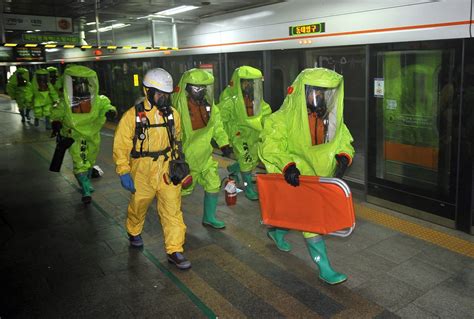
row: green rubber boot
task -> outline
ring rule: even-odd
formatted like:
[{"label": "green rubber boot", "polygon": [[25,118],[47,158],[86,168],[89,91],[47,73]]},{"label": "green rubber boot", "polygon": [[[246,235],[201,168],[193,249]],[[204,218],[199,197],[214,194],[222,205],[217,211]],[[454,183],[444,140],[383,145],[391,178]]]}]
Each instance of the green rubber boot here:
[{"label": "green rubber boot", "polygon": [[241,172],[242,178],[244,182],[245,186],[245,190],[244,191],[245,195],[248,199],[253,201],[258,200],[258,194],[255,187],[255,184],[253,183],[252,176],[251,172]]},{"label": "green rubber boot", "polygon": [[232,178],[236,181],[237,184],[240,184],[241,180],[240,179],[239,172],[240,174],[240,167],[238,162],[236,162],[233,164],[228,166],[227,169],[227,170]]},{"label": "green rubber boot", "polygon": [[91,184],[86,172],[84,173],[80,173],[75,175],[82,189],[82,202],[85,204],[89,204],[91,201]]},{"label": "green rubber boot", "polygon": [[288,230],[284,229],[277,228],[273,228],[267,232],[267,236],[274,241],[278,249],[282,251],[289,252],[291,249],[291,245],[286,241],[284,237],[288,232]]},{"label": "green rubber boot", "polygon": [[333,285],[341,283],[347,280],[347,276],[341,273],[334,271],[331,266],[327,256],[326,247],[323,238],[320,236],[314,236],[316,237],[306,238],[308,249],[311,257],[318,267],[319,269],[319,278],[329,284]]},{"label": "green rubber boot", "polygon": [[202,222],[203,225],[212,227],[216,229],[220,229],[225,228],[225,223],[216,219],[215,215],[216,213],[218,197],[218,193],[211,193],[205,192],[204,201],[204,210]]},{"label": "green rubber boot", "polygon": [[[89,180],[93,179],[92,178],[92,169],[90,169],[89,168],[88,173],[87,175]],[[93,186],[92,185],[91,183],[90,188],[90,192],[93,193],[95,192],[95,190]]]}]

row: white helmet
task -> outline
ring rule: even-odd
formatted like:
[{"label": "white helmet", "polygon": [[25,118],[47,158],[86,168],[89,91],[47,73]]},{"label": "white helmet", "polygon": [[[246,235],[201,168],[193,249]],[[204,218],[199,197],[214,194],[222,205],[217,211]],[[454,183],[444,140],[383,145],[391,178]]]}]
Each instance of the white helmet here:
[{"label": "white helmet", "polygon": [[149,70],[146,74],[143,81],[143,85],[146,87],[151,87],[167,93],[173,93],[173,81],[171,76],[168,72],[161,68],[154,68],[156,69]]}]

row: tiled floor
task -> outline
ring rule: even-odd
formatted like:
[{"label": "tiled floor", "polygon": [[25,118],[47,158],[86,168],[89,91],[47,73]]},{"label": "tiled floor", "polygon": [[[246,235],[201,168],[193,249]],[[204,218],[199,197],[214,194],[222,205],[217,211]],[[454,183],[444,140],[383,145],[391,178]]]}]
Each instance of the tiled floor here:
[{"label": "tiled floor", "polygon": [[260,224],[259,205],[240,196],[235,207],[226,207],[223,198],[219,199],[219,217],[227,223],[226,230],[211,230],[201,225],[203,191],[200,187],[183,200],[183,212],[187,226],[186,255],[193,263],[192,270],[182,272],[166,263],[161,228],[154,205],[150,206],[144,230],[145,250],[130,249],[123,226],[129,195],[120,185],[111,159],[112,131],[104,130],[98,163],[106,173],[103,178],[93,180],[95,191],[92,205],[82,206],[71,170],[71,160],[67,155],[61,174],[48,172],[48,168],[55,144],[43,128],[21,123],[10,102],[0,97],[0,296],[0,318],[114,317],[187,318],[213,317],[232,318],[275,318],[284,317],[307,318],[395,318],[399,316],[407,318],[474,318],[474,259],[459,254],[358,217],[356,231],[348,238],[327,238],[328,251],[335,268],[349,275],[349,281],[339,286],[328,286],[318,279],[316,269],[309,257],[301,234],[292,231],[287,237],[294,247],[291,253],[279,252],[266,236],[265,227]]}]

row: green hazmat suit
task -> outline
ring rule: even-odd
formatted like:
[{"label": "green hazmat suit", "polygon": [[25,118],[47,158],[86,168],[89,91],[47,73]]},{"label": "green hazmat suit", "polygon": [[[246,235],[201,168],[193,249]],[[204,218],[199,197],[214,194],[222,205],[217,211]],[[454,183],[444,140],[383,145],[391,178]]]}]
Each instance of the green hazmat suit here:
[{"label": "green hazmat suit", "polygon": [[[265,121],[258,150],[259,156],[269,173],[283,173],[292,163],[296,165],[302,175],[333,177],[338,164],[334,156],[341,155],[347,157],[350,163],[354,154],[354,149],[351,144],[353,140],[351,135],[343,120],[343,108],[344,94],[343,77],[333,71],[321,68],[304,69],[294,81],[280,109],[268,117]],[[306,87],[317,87],[326,89],[327,117],[327,127],[324,142],[315,144],[312,139],[306,93]],[[348,278],[344,275],[333,271],[326,256],[326,249],[322,237],[311,233],[304,233],[310,254],[320,269],[320,278],[331,284],[340,283]],[[283,239],[287,231],[282,229],[274,229],[269,231],[268,236],[276,243],[278,248],[284,251],[289,251],[292,247]]]},{"label": "green hazmat suit", "polygon": [[[351,144],[353,140],[351,135],[343,121],[343,103],[344,97],[342,76],[329,70],[321,68],[303,70],[292,84],[293,92],[286,97],[281,108],[266,119],[264,129],[261,135],[261,143],[259,149],[259,155],[269,173],[282,173],[286,165],[294,162],[302,175],[310,175],[324,177],[333,177],[337,164],[334,155],[341,154],[347,154],[351,159],[354,154],[354,149]],[[335,114],[334,133],[329,132],[330,142],[318,145],[312,145],[309,128],[305,97],[305,85],[309,85],[330,88],[337,88],[334,98],[336,102],[331,112]]]},{"label": "green hazmat suit", "polygon": [[[239,166],[229,167],[228,170],[235,174],[239,167],[243,178],[247,185],[245,191],[245,195],[250,199],[259,199],[251,178],[251,171],[256,168],[259,159],[257,153],[259,137],[264,119],[271,113],[271,108],[263,99],[263,94],[262,75],[261,71],[249,66],[241,66],[234,71],[230,84],[226,88],[220,95],[220,101],[218,105],[225,130],[228,136]],[[247,95],[242,84],[246,84],[250,80],[253,86],[253,91],[251,95]]]},{"label": "green hazmat suit", "polygon": [[[186,161],[189,165],[193,182],[189,188],[183,189],[182,193],[186,195],[191,193],[197,183],[201,184],[205,191],[203,224],[211,226],[215,228],[224,228],[224,223],[216,220],[215,215],[217,204],[217,194],[220,190],[221,182],[218,172],[218,162],[212,158],[213,148],[210,141],[214,139],[220,148],[229,144],[229,140],[222,123],[219,110],[213,103],[213,90],[214,78],[212,74],[204,70],[198,69],[191,69],[184,73],[179,82],[176,93],[172,95],[172,103],[179,113],[181,117],[181,123],[183,150],[185,155]],[[191,91],[193,87],[196,91]]]},{"label": "green hazmat suit", "polygon": [[[16,100],[19,109],[27,109],[31,108],[32,94],[32,88],[30,80],[29,71],[25,68],[18,68],[9,79],[7,85],[7,93],[12,99]],[[18,76],[24,79],[23,85],[19,85],[18,80]]]},{"label": "green hazmat suit", "polygon": [[[35,118],[39,119],[44,117],[48,119],[51,113],[51,108],[54,103],[58,102],[59,97],[54,87],[49,82],[49,72],[45,69],[40,69],[35,72],[32,83],[33,91],[33,106]],[[43,80],[38,81],[38,78],[45,79],[43,83]]]},{"label": "green hazmat suit", "polygon": [[[180,91],[173,94],[172,99],[173,106],[177,109],[181,116],[182,140],[186,161],[189,165],[193,179],[193,185],[185,190],[184,194],[191,193],[196,183],[202,184],[206,192],[217,193],[220,188],[220,179],[217,173],[218,163],[212,157],[213,148],[211,144],[213,138],[220,147],[230,144],[222,123],[219,109],[214,106],[212,96],[213,92],[211,87],[214,83],[214,77],[209,72],[199,69],[193,69],[185,72],[181,78],[178,85]],[[205,127],[195,130],[192,126],[191,111],[188,107],[188,103],[189,97],[185,87],[189,84],[208,87],[206,97],[207,106],[211,110],[206,110],[204,105],[202,112],[211,112]]]},{"label": "green hazmat suit", "polygon": [[100,131],[106,120],[106,113],[110,111],[116,112],[116,108],[112,106],[109,99],[105,96],[99,94],[99,84],[96,72],[89,68],[75,65],[67,68],[64,73],[63,78],[64,83],[63,92],[63,100],[52,109],[52,120],[62,122],[61,135],[65,137],[71,137],[75,141],[69,149],[73,162],[73,170],[83,190],[84,197],[90,196],[91,191],[90,176],[92,168],[95,163],[100,147]]},{"label": "green hazmat suit", "polygon": [[25,115],[29,118],[28,114],[31,108],[32,104],[33,94],[33,90],[32,85],[30,81],[29,71],[25,68],[18,68],[9,79],[7,85],[6,89],[7,93],[11,98],[12,100],[16,100],[23,122]]}]

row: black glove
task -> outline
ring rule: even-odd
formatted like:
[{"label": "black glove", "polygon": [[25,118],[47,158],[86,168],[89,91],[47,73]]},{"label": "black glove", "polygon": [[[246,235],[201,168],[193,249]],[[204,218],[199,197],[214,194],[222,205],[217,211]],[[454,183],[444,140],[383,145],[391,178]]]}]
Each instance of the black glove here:
[{"label": "black glove", "polygon": [[299,186],[299,180],[300,172],[298,168],[297,168],[295,164],[290,164],[292,165],[288,166],[284,172],[284,176],[286,181],[291,185],[295,187],[298,186]]},{"label": "black glove", "polygon": [[342,178],[349,164],[349,160],[346,156],[337,154],[335,157],[337,162],[337,166],[334,177],[335,176],[337,178]]},{"label": "black glove", "polygon": [[51,137],[57,136],[59,134],[62,127],[62,123],[59,121],[52,121],[51,125],[52,133]]},{"label": "black glove", "polygon": [[114,119],[116,117],[117,113],[115,110],[110,110],[105,113],[105,117],[110,120]]},{"label": "black glove", "polygon": [[221,147],[222,155],[225,157],[230,157],[230,154],[233,152],[230,146],[229,145],[225,145]]}]

